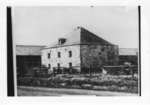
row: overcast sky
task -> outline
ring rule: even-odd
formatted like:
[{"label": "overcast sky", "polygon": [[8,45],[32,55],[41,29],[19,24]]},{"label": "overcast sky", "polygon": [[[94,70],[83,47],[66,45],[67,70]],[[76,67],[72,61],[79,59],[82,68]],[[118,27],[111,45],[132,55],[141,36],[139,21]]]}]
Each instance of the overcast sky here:
[{"label": "overcast sky", "polygon": [[78,26],[81,26],[85,28],[112,43],[119,45],[120,48],[138,48],[138,8],[136,7],[114,6],[110,6],[88,7],[84,6],[80,7],[70,7],[68,6],[64,7],[60,7],[55,6],[51,7],[17,7],[13,8],[13,34],[15,41],[16,44],[27,45],[49,45],[54,42],[60,37],[62,37],[66,34],[70,32],[75,28]]}]

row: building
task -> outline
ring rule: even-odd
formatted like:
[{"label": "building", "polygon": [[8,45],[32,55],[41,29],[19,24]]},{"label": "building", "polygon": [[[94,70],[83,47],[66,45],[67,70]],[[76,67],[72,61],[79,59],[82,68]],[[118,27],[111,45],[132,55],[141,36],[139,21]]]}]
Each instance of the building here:
[{"label": "building", "polygon": [[51,71],[56,67],[60,67],[73,68],[79,71],[80,72],[84,72],[89,69],[94,68],[93,70],[99,69],[104,65],[117,65],[118,63],[118,46],[111,43],[99,37],[93,33],[82,27],[77,27],[77,28],[72,31],[74,32],[72,32],[67,35],[68,37],[59,38],[55,43],[49,46],[45,47],[42,51],[42,64],[50,68],[48,69]]},{"label": "building", "polygon": [[136,48],[119,48],[119,64],[122,65],[126,62],[129,62],[133,65],[138,65],[138,49]]},{"label": "building", "polygon": [[41,50],[46,46],[40,46],[24,45],[16,45],[16,51],[15,49],[16,53],[16,59],[17,75],[22,76],[23,76],[30,73],[32,68],[36,67],[40,67],[41,65]]}]

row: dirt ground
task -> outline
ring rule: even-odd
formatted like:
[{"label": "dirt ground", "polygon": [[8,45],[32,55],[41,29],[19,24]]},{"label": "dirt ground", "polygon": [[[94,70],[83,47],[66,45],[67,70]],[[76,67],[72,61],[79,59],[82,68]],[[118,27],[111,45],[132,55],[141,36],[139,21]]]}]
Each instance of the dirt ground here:
[{"label": "dirt ground", "polygon": [[57,88],[53,88],[37,87],[30,87],[24,86],[21,86],[17,87],[17,95],[20,96],[59,96],[74,95],[87,95],[102,96],[138,96],[138,94],[119,92],[102,91],[91,90],[75,89],[71,89]]}]

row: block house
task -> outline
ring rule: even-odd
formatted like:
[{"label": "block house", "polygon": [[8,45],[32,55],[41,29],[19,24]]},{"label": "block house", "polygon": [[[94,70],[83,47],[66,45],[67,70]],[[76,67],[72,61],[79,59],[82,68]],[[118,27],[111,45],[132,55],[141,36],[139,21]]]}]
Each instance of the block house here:
[{"label": "block house", "polygon": [[86,72],[86,71],[91,69],[92,67],[92,70],[100,70],[103,65],[117,65],[118,63],[118,46],[111,43],[99,37],[93,33],[82,27],[78,27],[66,36],[69,36],[67,37],[59,38],[55,43],[49,46],[45,47],[42,51],[42,65],[44,65],[49,68],[49,71],[53,71],[54,67],[58,67],[73,68],[79,71],[80,72]]}]

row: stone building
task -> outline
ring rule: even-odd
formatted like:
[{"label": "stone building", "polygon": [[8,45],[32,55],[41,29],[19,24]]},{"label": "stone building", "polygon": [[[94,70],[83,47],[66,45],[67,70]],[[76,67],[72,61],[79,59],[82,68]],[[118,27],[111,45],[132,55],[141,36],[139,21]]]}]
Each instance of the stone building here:
[{"label": "stone building", "polygon": [[111,43],[99,37],[93,33],[82,27],[78,27],[66,36],[69,36],[67,37],[59,38],[55,43],[49,46],[45,47],[42,51],[42,64],[50,68],[48,69],[51,71],[52,71],[54,67],[60,67],[73,68],[79,71],[80,72],[85,72],[85,71],[90,69],[93,68],[92,70],[96,70],[100,69],[103,65],[117,65],[118,63],[118,46]]}]

